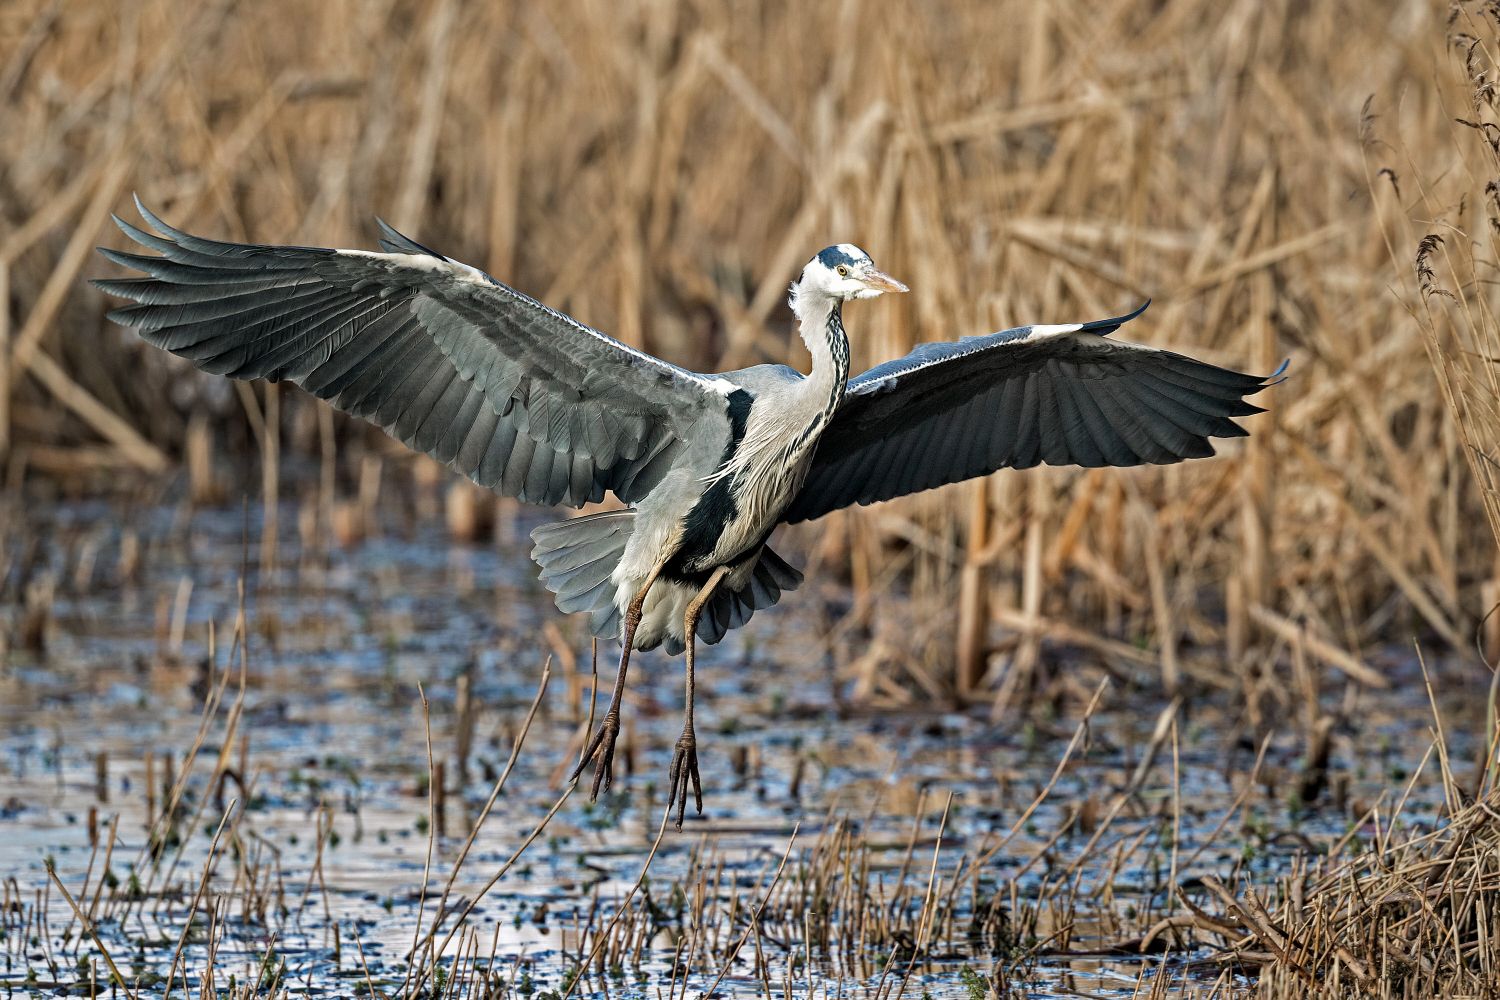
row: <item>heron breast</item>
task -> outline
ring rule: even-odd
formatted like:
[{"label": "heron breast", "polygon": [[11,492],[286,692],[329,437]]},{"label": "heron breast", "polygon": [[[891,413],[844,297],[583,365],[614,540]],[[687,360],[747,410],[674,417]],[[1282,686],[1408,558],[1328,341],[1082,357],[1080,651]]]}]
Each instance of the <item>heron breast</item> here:
[{"label": "heron breast", "polygon": [[731,565],[763,545],[803,483],[814,446],[826,420],[826,413],[813,413],[811,421],[802,409],[783,400],[758,400],[739,414],[717,469],[706,481],[707,485],[682,522],[681,543],[674,563],[691,572],[702,572],[720,565]]}]

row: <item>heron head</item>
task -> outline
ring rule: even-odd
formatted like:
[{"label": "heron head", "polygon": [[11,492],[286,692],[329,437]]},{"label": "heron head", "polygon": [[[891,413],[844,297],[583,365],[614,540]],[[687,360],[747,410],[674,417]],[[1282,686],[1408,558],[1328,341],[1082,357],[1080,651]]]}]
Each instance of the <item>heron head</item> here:
[{"label": "heron head", "polygon": [[885,292],[906,293],[908,287],[876,268],[868,254],[853,244],[844,243],[824,249],[807,263],[796,286],[797,296],[822,296],[842,301],[873,298]]}]

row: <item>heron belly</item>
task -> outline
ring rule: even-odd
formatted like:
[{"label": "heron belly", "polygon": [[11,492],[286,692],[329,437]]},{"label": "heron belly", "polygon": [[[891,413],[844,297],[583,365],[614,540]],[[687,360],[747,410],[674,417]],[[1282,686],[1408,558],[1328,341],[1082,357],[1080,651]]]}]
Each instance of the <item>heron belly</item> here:
[{"label": "heron belly", "polygon": [[683,622],[687,606],[697,592],[697,587],[681,581],[662,579],[653,586],[643,607],[642,617],[636,633],[634,647],[646,651],[666,643],[668,654],[681,651],[684,634]]},{"label": "heron belly", "polygon": [[[635,648],[645,650],[661,645],[669,655],[675,655],[685,648],[685,617],[688,606],[712,573],[708,573],[687,578],[661,578],[651,589],[643,607],[642,618],[636,634]],[[714,599],[700,616],[699,642],[716,643],[728,630],[739,627],[757,609],[775,602],[780,595],[779,589],[773,594],[755,594],[751,587],[751,579],[758,572],[757,563],[767,556],[778,563],[780,559],[768,550],[756,550],[733,567],[716,590]],[[714,628],[707,620],[713,616],[715,606],[724,605],[718,628]],[[740,605],[738,613],[733,609],[736,604]],[[792,583],[801,581],[799,575]]]}]

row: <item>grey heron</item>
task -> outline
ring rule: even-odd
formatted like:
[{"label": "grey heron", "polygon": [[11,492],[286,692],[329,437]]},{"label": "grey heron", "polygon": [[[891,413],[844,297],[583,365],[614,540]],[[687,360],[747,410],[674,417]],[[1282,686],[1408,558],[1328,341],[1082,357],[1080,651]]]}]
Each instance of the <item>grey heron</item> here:
[{"label": "grey heron", "polygon": [[536,528],[532,555],[562,612],[588,612],[594,636],[620,639],[621,651],[610,704],[571,777],[594,761],[592,796],[609,786],[631,651],[664,646],[669,654],[685,651],[685,722],[670,765],[668,802],[681,826],[689,792],[703,811],[693,711],[695,640],[714,643],[801,584],[802,575],[767,545],[777,527],[1011,468],[1164,464],[1214,454],[1209,439],[1247,433],[1229,418],[1261,412],[1244,399],[1275,379],[1239,373],[1166,351],[1105,338],[1141,312],[1091,322],[1032,326],[929,344],[852,378],[843,304],[908,290],[851,243],[828,247],[809,260],[791,287],[791,306],[812,361],[809,375],[775,363],[704,375],[643,353],[380,223],[380,251],[235,244],[193,236],[164,223],[136,200],[150,233],[115,217],[124,234],[156,256],[100,248],[104,257],[146,276],[95,281],[103,291],[138,303],[111,311],[110,318],[207,372],[242,379],[288,380],[502,494],[535,504],[581,507],[613,494],[625,507]]}]

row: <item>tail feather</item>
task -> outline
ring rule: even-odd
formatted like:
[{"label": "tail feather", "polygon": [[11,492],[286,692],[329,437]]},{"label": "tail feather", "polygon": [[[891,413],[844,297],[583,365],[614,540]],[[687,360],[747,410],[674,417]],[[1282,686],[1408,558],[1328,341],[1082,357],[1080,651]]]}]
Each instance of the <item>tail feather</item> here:
[{"label": "tail feather", "polygon": [[615,593],[611,577],[633,529],[635,512],[630,509],[589,515],[539,527],[532,532],[534,546],[532,557],[540,566],[542,583],[556,595],[556,606],[565,613],[590,612],[592,633],[599,638],[613,638],[618,636],[619,614],[614,603]]},{"label": "tail feather", "polygon": [[617,559],[620,552],[622,539],[616,534],[573,543],[552,553],[552,558],[547,567],[549,574],[554,576],[591,568],[598,561],[613,556]]},{"label": "tail feather", "polygon": [[761,550],[756,567],[743,588],[737,591],[722,590],[708,603],[700,614],[697,637],[707,644],[717,643],[729,632],[746,624],[754,612],[766,609],[778,602],[783,593],[794,590],[802,583],[803,574],[788,563],[768,546]]},{"label": "tail feather", "polygon": [[771,601],[777,600],[780,591],[791,591],[800,587],[804,578],[802,572],[789,564],[773,551],[765,548],[754,579],[763,580],[769,585],[773,585],[778,594]]},{"label": "tail feather", "polygon": [[613,604],[615,589],[611,581],[607,578],[581,592],[574,590],[558,591],[555,604],[563,613],[593,612],[606,602]]},{"label": "tail feather", "polygon": [[[591,634],[602,639],[619,638],[621,615],[615,603],[616,589],[612,576],[633,531],[635,511],[623,510],[600,513],[541,526],[534,530],[532,558],[540,565],[543,584],[556,595],[555,605],[565,613],[589,612]],[[802,583],[803,575],[768,547],[762,549],[750,577],[739,590],[721,589],[700,613],[697,637],[708,645],[719,642],[729,632],[746,624],[754,613],[776,604],[784,592],[796,589]],[[682,638],[671,629],[659,640],[669,655],[683,652]]]}]

